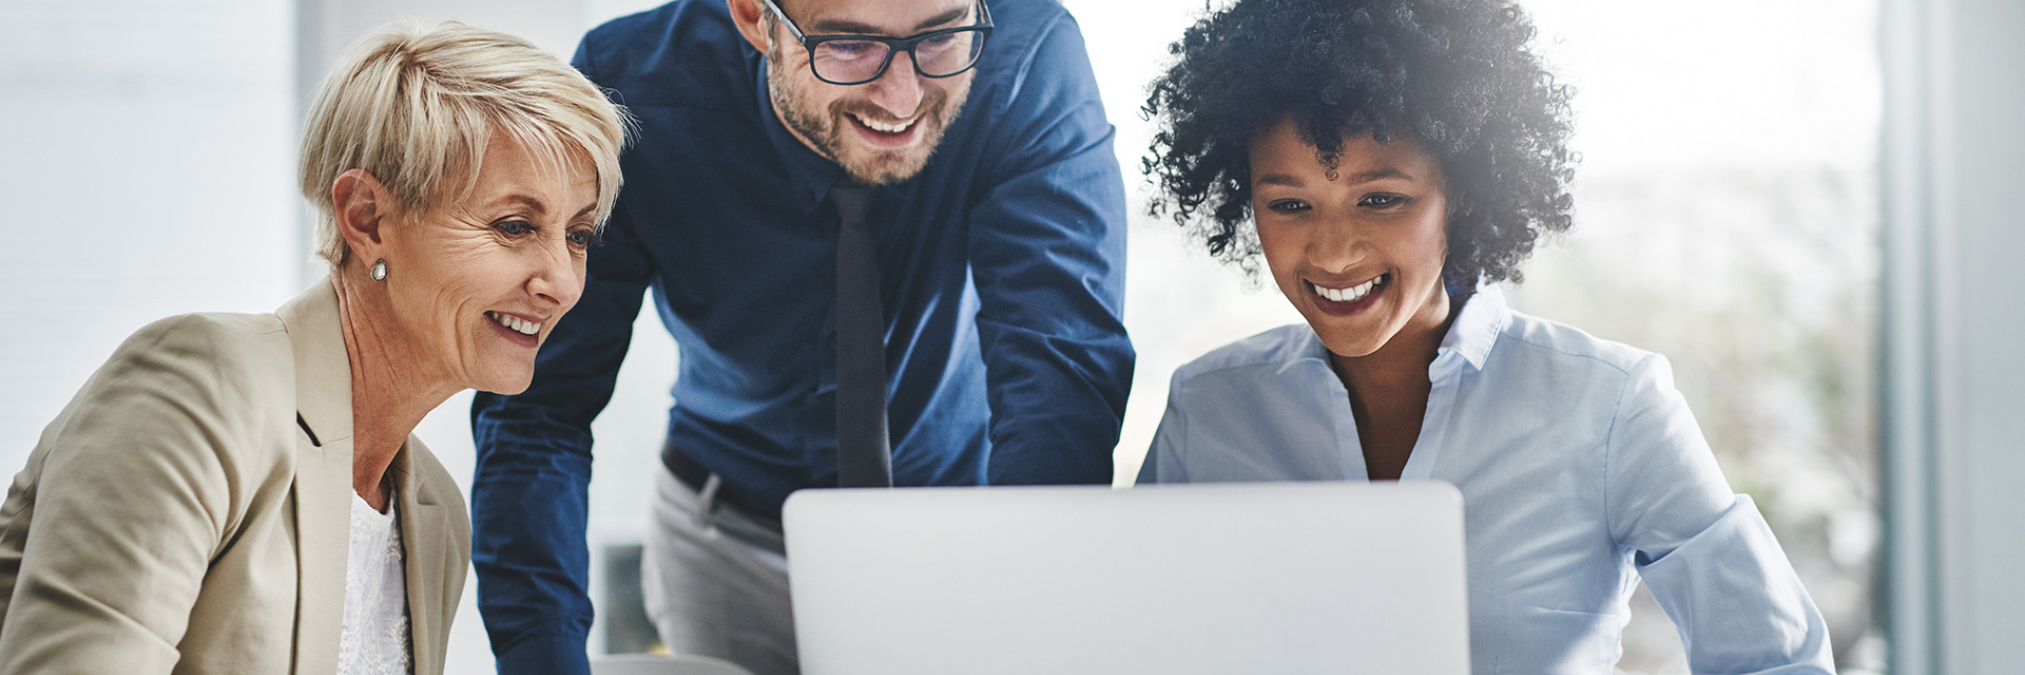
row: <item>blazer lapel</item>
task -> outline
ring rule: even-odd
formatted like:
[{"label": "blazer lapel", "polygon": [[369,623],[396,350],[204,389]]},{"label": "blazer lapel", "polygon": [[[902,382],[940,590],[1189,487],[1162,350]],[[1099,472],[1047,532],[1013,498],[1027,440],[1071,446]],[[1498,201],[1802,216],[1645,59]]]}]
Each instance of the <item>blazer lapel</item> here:
[{"label": "blazer lapel", "polygon": [[299,575],[295,639],[294,672],[300,675],[335,672],[341,636],[350,533],[352,442],[353,432],[349,364],[340,327],[336,294],[328,281],[320,281],[276,312],[285,325],[294,350],[298,421],[300,430],[293,490]]},{"label": "blazer lapel", "polygon": [[448,623],[443,613],[446,607],[454,607],[457,598],[444,598],[451,563],[447,559],[453,534],[446,519],[449,515],[439,499],[412,468],[411,453],[425,446],[411,434],[407,443],[396,457],[393,465],[400,480],[401,526],[414,675],[438,675],[446,654],[440,653]]},{"label": "blazer lapel", "polygon": [[342,627],[349,548],[351,481],[351,439],[327,442],[321,447],[304,447],[297,461],[294,488],[299,573],[295,644],[296,649],[295,670],[300,674],[332,672],[337,666]]}]

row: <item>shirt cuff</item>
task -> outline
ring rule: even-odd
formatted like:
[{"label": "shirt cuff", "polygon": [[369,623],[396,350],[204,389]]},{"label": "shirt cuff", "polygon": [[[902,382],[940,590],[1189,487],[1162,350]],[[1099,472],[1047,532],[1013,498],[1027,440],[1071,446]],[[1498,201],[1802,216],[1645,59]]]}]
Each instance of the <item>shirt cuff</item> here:
[{"label": "shirt cuff", "polygon": [[1713,524],[1664,556],[1638,569],[1654,596],[1679,628],[1693,672],[1830,674],[1835,672],[1826,624],[1750,496],[1738,495],[1732,504]]},{"label": "shirt cuff", "polygon": [[496,655],[499,675],[590,675],[587,651],[587,636],[571,633],[536,635],[523,640],[508,650]]}]

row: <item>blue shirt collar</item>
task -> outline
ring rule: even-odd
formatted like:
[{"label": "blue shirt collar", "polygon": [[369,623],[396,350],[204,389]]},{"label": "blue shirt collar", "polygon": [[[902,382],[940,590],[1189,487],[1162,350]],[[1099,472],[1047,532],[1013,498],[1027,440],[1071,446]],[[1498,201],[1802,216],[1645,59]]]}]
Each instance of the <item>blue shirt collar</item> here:
[{"label": "blue shirt collar", "polygon": [[1478,285],[1454,321],[1438,349],[1437,362],[1451,354],[1457,354],[1474,369],[1482,369],[1499,335],[1510,322],[1510,311],[1501,288],[1493,284],[1486,283]]}]

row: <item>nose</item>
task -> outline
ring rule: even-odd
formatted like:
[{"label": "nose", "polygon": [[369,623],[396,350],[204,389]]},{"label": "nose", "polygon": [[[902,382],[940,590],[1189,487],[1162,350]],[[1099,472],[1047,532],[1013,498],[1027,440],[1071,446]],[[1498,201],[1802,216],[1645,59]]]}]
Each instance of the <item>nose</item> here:
[{"label": "nose", "polygon": [[1327,273],[1333,274],[1345,271],[1363,260],[1367,255],[1367,242],[1357,226],[1348,218],[1339,218],[1320,223],[1312,231],[1306,251],[1310,264]]},{"label": "nose", "polygon": [[586,282],[582,261],[571,253],[567,240],[560,240],[557,245],[542,248],[527,283],[527,291],[540,300],[554,305],[558,313],[569,311],[580,298]]},{"label": "nose", "polygon": [[872,88],[869,99],[893,117],[904,118],[913,116],[924,96],[924,84],[914,64],[912,53],[894,53],[887,73],[867,85]]}]

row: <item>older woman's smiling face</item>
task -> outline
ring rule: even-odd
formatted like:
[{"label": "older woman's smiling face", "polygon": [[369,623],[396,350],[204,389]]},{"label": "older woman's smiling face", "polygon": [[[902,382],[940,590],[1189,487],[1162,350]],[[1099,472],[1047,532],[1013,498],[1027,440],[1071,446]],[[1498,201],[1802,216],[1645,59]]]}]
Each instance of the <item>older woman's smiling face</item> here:
[{"label": "older woman's smiling face", "polygon": [[531,383],[536,350],[558,320],[577,303],[585,283],[587,251],[595,236],[597,177],[586,162],[569,162],[559,173],[515,141],[496,134],[486,151],[474,189],[464,199],[438,205],[412,223],[386,230],[384,257],[390,264],[387,286],[393,320],[406,338],[433,362],[422,368],[455,385],[496,393],[519,393]]}]

